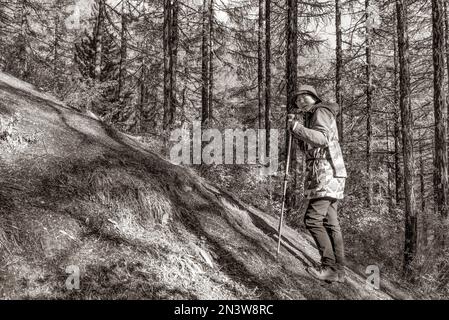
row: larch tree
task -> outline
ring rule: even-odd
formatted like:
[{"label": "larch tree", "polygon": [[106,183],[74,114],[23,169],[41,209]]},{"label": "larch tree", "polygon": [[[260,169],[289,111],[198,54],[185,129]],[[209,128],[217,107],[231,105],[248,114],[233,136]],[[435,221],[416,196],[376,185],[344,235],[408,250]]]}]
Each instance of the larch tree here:
[{"label": "larch tree", "polygon": [[163,125],[164,129],[167,129],[173,125],[177,102],[176,99],[176,75],[177,67],[178,45],[178,36],[179,32],[178,27],[179,0],[164,0],[163,46],[164,58],[164,92]]},{"label": "larch tree", "polygon": [[[287,113],[292,113],[295,103],[294,94],[297,89],[297,82],[298,76],[297,72],[298,64],[298,19],[298,4],[297,0],[287,0],[287,10],[286,43],[287,48],[286,57],[286,101]],[[293,208],[296,207],[299,200],[295,192],[289,192],[289,197],[287,197],[287,207]],[[297,146],[296,139],[292,139],[294,140],[291,147],[291,168],[296,168],[297,166],[296,152]],[[295,181],[292,185],[296,185],[296,176],[297,170],[295,170]],[[288,143],[288,139],[286,139],[286,146]]]},{"label": "larch tree", "polygon": [[405,0],[396,0],[397,27],[398,37],[399,78],[400,87],[399,94],[399,104],[401,113],[403,148],[404,168],[404,175],[408,178],[404,180],[405,206],[405,229],[404,252],[404,259],[403,270],[404,276],[409,277],[413,275],[413,263],[415,260],[417,252],[417,214],[415,202],[414,182],[415,180],[414,173],[413,116],[411,107],[410,88],[409,42],[407,4]]},{"label": "larch tree", "polygon": [[127,46],[128,24],[128,18],[127,14],[125,10],[125,4],[122,0],[121,12],[120,16],[121,20],[120,37],[120,55],[119,68],[118,81],[117,96],[120,101],[123,101],[123,89],[125,80],[126,70]]},{"label": "larch tree", "polygon": [[265,107],[265,119],[266,141],[266,146],[265,150],[268,155],[270,152],[270,139],[271,117],[271,55],[272,57],[271,50],[271,0],[265,0]]},{"label": "larch tree", "polygon": [[209,119],[213,120],[214,92],[214,53],[215,55],[214,46],[214,0],[209,0],[208,15],[208,25],[209,33],[208,37],[209,45],[208,43],[209,56],[208,63],[209,61],[208,68],[208,115]]},{"label": "larch tree", "polygon": [[444,13],[443,0],[432,0],[432,22],[433,56],[433,67],[434,71],[433,82],[433,88],[434,94],[433,98],[435,126],[435,136],[434,179],[435,201],[437,210],[441,217],[441,224],[442,228],[438,235],[441,248],[446,247],[448,227],[449,200],[448,165],[447,142],[447,124],[444,117],[446,110],[446,100],[444,79],[445,73],[444,52],[445,48]]},{"label": "larch tree", "polygon": [[335,82],[335,96],[336,102],[339,106],[338,126],[339,138],[341,145],[343,142],[343,116],[342,85],[343,63],[342,36],[341,17],[341,0],[335,0],[335,19],[336,41],[336,46],[335,53],[336,51]]},{"label": "larch tree", "polygon": [[202,31],[201,54],[201,103],[202,107],[201,112],[201,123],[203,128],[208,126],[210,121],[209,86],[209,66],[210,66],[209,62],[210,56],[209,52],[210,48],[209,49],[210,42],[209,38],[210,34],[209,29],[209,20],[208,16],[209,12],[209,0],[203,0],[202,13]]},{"label": "larch tree", "polygon": [[395,183],[395,200],[396,204],[400,204],[403,178],[402,174],[401,163],[401,130],[400,116],[399,103],[399,70],[398,47],[398,39],[397,28],[396,26],[393,36],[393,43],[394,53],[393,51],[394,69],[393,68],[394,77],[393,84],[394,88],[393,97],[394,109],[393,113],[394,117],[394,161]]},{"label": "larch tree", "polygon": [[373,201],[373,193],[372,170],[372,126],[371,119],[373,100],[372,70],[372,56],[371,52],[372,48],[372,37],[371,12],[372,8],[371,7],[370,0],[365,0],[366,28],[366,42],[365,46],[366,62],[366,118],[367,116],[366,125],[366,139],[367,183],[367,202],[370,207]]},{"label": "larch tree", "polygon": [[264,64],[265,60],[265,56],[264,52],[265,48],[264,27],[265,23],[264,4],[264,0],[259,0],[258,17],[258,26],[257,30],[258,44],[257,54],[258,66],[257,70],[258,94],[258,129],[263,129],[264,109],[264,101],[265,85]]},{"label": "larch tree", "polygon": [[94,57],[94,77],[97,81],[101,79],[101,75],[102,67],[101,69],[102,59],[103,40],[104,26],[104,22],[105,14],[104,16],[105,5],[104,0],[98,0],[98,6],[94,35],[95,48]]}]

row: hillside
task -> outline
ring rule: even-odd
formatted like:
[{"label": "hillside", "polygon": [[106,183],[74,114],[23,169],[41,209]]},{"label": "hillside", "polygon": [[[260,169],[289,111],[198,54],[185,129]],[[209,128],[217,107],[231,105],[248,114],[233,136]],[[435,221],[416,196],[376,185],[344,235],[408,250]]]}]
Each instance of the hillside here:
[{"label": "hillside", "polygon": [[[111,129],[100,122],[66,106],[53,97],[39,92],[30,85],[5,74],[0,75],[0,297],[4,298],[157,299],[399,299],[411,297],[383,278],[380,291],[366,288],[364,270],[366,266],[353,266],[354,270],[347,270],[348,278],[345,284],[325,284],[311,278],[304,268],[318,262],[318,254],[309,236],[286,227],[280,259],[276,262],[276,219],[240,201],[236,196],[205,181],[187,168],[174,165],[131,137]],[[67,266],[80,266],[80,290],[66,290]]]}]

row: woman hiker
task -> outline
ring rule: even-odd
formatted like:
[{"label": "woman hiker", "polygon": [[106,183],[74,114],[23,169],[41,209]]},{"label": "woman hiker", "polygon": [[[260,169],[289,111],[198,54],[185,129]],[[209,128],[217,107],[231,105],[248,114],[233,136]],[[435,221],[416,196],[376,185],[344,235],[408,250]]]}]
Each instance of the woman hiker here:
[{"label": "woman hiker", "polygon": [[302,140],[306,159],[306,176],[304,190],[304,196],[308,201],[304,219],[305,225],[315,241],[321,257],[321,265],[317,267],[310,267],[306,270],[317,279],[330,282],[344,282],[345,276],[344,268],[345,264],[343,239],[337,216],[337,208],[338,200],[343,199],[345,182],[347,175],[338,138],[336,118],[340,107],[334,103],[323,102],[319,97],[314,87],[307,85],[302,85],[296,93],[296,105],[300,112],[306,115],[304,125],[295,119],[289,120],[288,127],[294,138]]}]

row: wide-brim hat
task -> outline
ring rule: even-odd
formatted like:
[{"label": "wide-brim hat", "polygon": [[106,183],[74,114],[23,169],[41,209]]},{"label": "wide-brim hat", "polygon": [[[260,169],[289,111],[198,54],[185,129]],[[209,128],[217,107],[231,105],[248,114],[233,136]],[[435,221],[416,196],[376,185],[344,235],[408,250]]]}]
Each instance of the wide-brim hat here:
[{"label": "wide-brim hat", "polygon": [[311,95],[315,97],[318,101],[318,102],[322,102],[321,98],[318,95],[315,88],[313,86],[309,85],[301,85],[297,90],[294,95],[295,97],[295,99],[298,95],[306,93]]}]

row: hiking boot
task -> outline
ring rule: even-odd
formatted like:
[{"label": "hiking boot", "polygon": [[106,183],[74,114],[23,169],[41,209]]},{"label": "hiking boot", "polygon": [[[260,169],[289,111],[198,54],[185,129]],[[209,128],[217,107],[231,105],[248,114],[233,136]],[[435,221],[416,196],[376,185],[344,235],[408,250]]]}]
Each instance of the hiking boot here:
[{"label": "hiking boot", "polygon": [[328,267],[321,267],[317,268],[313,267],[308,267],[307,270],[312,276],[319,280],[330,282],[334,282],[339,281],[339,276],[337,272]]}]

